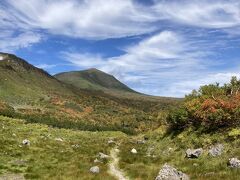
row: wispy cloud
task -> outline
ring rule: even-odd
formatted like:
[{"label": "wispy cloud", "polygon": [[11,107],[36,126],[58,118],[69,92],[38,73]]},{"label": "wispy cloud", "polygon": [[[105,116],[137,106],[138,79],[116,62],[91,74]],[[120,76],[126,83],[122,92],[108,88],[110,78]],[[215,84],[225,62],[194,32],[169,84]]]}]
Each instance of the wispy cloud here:
[{"label": "wispy cloud", "polygon": [[17,34],[15,33],[17,32],[9,31],[2,31],[0,35],[1,40],[0,45],[0,50],[6,52],[12,52],[18,49],[22,48],[26,48],[32,45],[33,44],[38,43],[41,39],[41,35],[36,33],[30,32],[21,32]]},{"label": "wispy cloud", "polygon": [[[169,31],[164,31],[145,39],[134,45],[124,48],[125,53],[119,56],[107,58],[105,58],[99,55],[89,54],[82,54],[74,52],[63,52],[63,58],[77,66],[84,68],[88,68],[95,67],[107,72],[113,74],[118,78],[141,92],[150,93],[149,90],[151,90],[151,94],[159,94],[171,96],[182,96],[187,92],[189,92],[189,86],[182,87],[178,89],[173,90],[172,87],[181,87],[176,83],[193,80],[197,80],[202,74],[211,73],[205,70],[211,65],[212,61],[206,57],[212,53],[210,49],[206,50],[204,46],[199,45],[194,41],[185,37],[184,35]],[[196,88],[201,84],[197,83],[191,88]],[[155,92],[152,90],[155,89]]]},{"label": "wispy cloud", "polygon": [[[231,0],[227,1],[223,0],[209,1],[205,0],[199,1],[195,0],[189,1],[185,0],[179,1],[155,1],[154,5],[146,6],[132,0],[107,0],[109,1],[101,0],[82,1],[72,0],[65,1],[63,0],[54,0],[50,1],[46,0],[17,0],[6,0],[1,3],[0,10],[1,17],[0,20],[0,25],[13,28],[15,27],[23,29],[38,29],[45,30],[52,34],[66,35],[67,36],[78,38],[100,40],[98,39],[117,38],[138,35],[153,32],[162,28],[162,22],[169,21],[176,23],[204,28],[226,29],[227,30],[238,27],[240,26],[240,19],[239,12],[240,2],[237,0]],[[230,33],[232,31],[226,31]]]},{"label": "wispy cloud", "polygon": [[185,0],[180,1],[156,1],[156,4],[154,6],[155,12],[160,16],[165,17],[165,18],[182,24],[186,24],[199,27],[206,28],[230,28],[240,26],[240,2],[237,0],[228,0],[230,1],[220,0],[213,1],[205,0],[190,0],[192,1]]}]

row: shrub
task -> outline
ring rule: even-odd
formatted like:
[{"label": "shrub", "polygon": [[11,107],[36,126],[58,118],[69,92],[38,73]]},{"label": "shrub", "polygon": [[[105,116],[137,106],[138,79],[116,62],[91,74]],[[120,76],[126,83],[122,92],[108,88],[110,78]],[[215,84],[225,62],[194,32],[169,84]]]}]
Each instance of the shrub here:
[{"label": "shrub", "polygon": [[202,126],[207,130],[211,130],[220,128],[225,127],[234,127],[240,125],[240,96],[239,92],[240,86],[240,80],[237,80],[236,77],[233,77],[230,83],[223,86],[219,86],[219,84],[212,84],[201,87],[198,91],[194,90],[190,95],[187,95],[184,103],[181,108],[174,111],[169,114],[168,119],[172,127],[178,129],[182,129],[190,125],[197,127]]}]

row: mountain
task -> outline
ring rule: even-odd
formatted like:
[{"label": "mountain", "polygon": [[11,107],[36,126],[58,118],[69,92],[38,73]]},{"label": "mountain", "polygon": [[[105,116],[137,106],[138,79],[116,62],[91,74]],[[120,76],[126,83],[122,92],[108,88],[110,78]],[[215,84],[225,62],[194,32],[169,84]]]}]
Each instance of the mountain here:
[{"label": "mountain", "polygon": [[68,89],[66,85],[63,84],[43,70],[35,67],[24,60],[14,55],[5,53],[0,53],[1,60],[0,63],[0,89],[1,87],[0,98],[4,99],[13,104],[19,101],[25,102],[26,101],[30,102],[34,101],[39,98],[47,98],[54,94],[73,95],[72,91]]},{"label": "mountain", "polygon": [[113,76],[94,68],[86,70],[80,71],[78,71],[66,72],[58,74],[57,73],[54,77],[63,82],[74,86],[81,89],[93,90],[110,91],[118,91],[136,93],[135,91],[129,88],[129,87],[122,83]]},{"label": "mountain", "polygon": [[[85,82],[85,84],[93,86],[95,90],[101,91],[90,91],[79,87],[80,83],[73,84],[65,82],[55,78],[61,76],[52,76],[43,70],[35,67],[24,60],[14,55],[0,52],[0,115],[3,115],[18,118],[23,118],[30,122],[37,122],[46,124],[57,127],[66,128],[97,131],[95,130],[117,130],[129,133],[134,133],[151,129],[159,126],[159,112],[165,112],[169,107],[177,105],[179,101],[173,98],[161,98],[157,99],[150,96],[142,96],[132,90],[117,80],[112,76],[95,69],[80,72],[82,79],[75,82]],[[73,82],[78,79],[74,72],[72,75],[64,72],[63,76],[67,82],[69,78]],[[123,92],[124,96],[117,96],[112,94],[122,94],[119,92]],[[115,93],[105,93],[109,91]]]}]

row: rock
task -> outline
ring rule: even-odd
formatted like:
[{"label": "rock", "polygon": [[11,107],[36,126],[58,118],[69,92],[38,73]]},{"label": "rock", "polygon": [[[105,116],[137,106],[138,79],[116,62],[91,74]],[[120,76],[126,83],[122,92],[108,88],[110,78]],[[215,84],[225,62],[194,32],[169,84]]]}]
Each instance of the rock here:
[{"label": "rock", "polygon": [[120,152],[120,150],[116,148],[113,150],[118,153]]},{"label": "rock", "polygon": [[131,151],[131,153],[136,154],[137,154],[137,151],[134,147]]},{"label": "rock", "polygon": [[209,151],[209,155],[214,156],[214,157],[217,156],[221,155],[224,149],[224,146],[222,144],[218,144],[215,146],[211,147],[211,149]]},{"label": "rock", "polygon": [[108,144],[111,145],[112,144],[116,144],[114,140],[110,139],[112,140],[108,140]]},{"label": "rock", "polygon": [[94,163],[103,163],[101,161],[96,158],[94,161]]},{"label": "rock", "polygon": [[28,146],[30,146],[30,141],[26,139],[22,141],[22,144]]},{"label": "rock", "polygon": [[153,157],[154,155],[153,156],[154,151],[154,147],[150,147],[147,149],[146,156],[149,157]]},{"label": "rock", "polygon": [[137,144],[145,144],[147,142],[144,140],[137,140]]},{"label": "rock", "polygon": [[99,154],[99,158],[102,159],[108,159],[109,157],[109,156],[105,154],[100,152]]},{"label": "rock", "polygon": [[97,174],[101,171],[100,170],[98,166],[94,166],[90,168],[90,172],[96,174]]},{"label": "rock", "polygon": [[145,135],[144,138],[145,141],[149,140],[149,137]]},{"label": "rock", "polygon": [[180,171],[179,171],[176,169],[167,164],[165,164],[159,172],[159,173],[155,180],[189,180],[190,178],[185,174]]},{"label": "rock", "polygon": [[63,139],[61,138],[55,138],[55,141],[58,141],[63,142]]},{"label": "rock", "polygon": [[229,167],[236,168],[240,168],[240,160],[236,158],[230,158],[228,163]]},{"label": "rock", "polygon": [[197,163],[193,163],[193,166],[197,167],[199,165]]},{"label": "rock", "polygon": [[79,148],[81,146],[77,144],[74,145],[72,145],[72,148]]},{"label": "rock", "polygon": [[189,158],[197,158],[203,153],[203,149],[201,148],[197,148],[199,149],[187,149],[186,152],[186,157]]}]

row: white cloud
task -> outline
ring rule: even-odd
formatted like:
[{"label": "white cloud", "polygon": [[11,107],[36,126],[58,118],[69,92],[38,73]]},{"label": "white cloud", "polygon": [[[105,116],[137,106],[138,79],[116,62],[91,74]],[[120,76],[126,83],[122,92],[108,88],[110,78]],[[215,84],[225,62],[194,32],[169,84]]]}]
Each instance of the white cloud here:
[{"label": "white cloud", "polygon": [[93,39],[97,40],[101,39],[125,37],[149,33],[164,28],[162,22],[169,22],[192,26],[204,28],[209,28],[222,29],[229,33],[232,33],[231,29],[239,28],[240,24],[240,2],[237,0],[228,0],[230,1],[220,0],[212,1],[206,0],[198,1],[200,0],[164,1],[156,1],[152,6],[145,6],[133,0],[106,0],[80,0],[82,1],[74,0],[27,0],[29,1],[21,0],[8,0],[6,6],[0,7],[0,26],[11,28],[19,28],[23,30],[46,30],[52,34],[64,35],[77,38],[89,39]]},{"label": "white cloud", "polygon": [[209,53],[203,46],[203,49],[195,44],[190,40],[179,34],[169,31],[164,31],[145,39],[134,45],[124,49],[125,53],[119,56],[107,58],[105,58],[99,55],[64,52],[62,58],[84,69],[95,67],[114,75],[119,79],[137,90],[145,93],[166,95],[170,96],[183,96],[187,91],[189,93],[188,86],[179,88],[177,92],[170,89],[178,82],[188,81],[190,79],[194,79],[194,75],[203,74],[205,66],[209,65],[211,61],[207,63],[203,61]]},{"label": "white cloud", "polygon": [[207,0],[190,0],[192,1],[185,0],[180,1],[156,1],[154,8],[156,13],[160,16],[165,18],[182,24],[196,26],[206,28],[227,28],[240,26],[240,2],[237,0],[229,0],[227,1],[223,0],[217,0],[213,1]]},{"label": "white cloud", "polygon": [[[14,32],[8,31],[4,31],[1,33],[3,33],[1,36],[0,51],[9,52],[11,52],[17,49],[24,48],[28,47],[35,43],[39,42],[41,39],[41,35],[37,34],[38,33],[28,32],[23,32],[16,35],[15,36]],[[4,36],[2,36],[3,35],[4,33]]]},{"label": "white cloud", "polygon": [[35,66],[39,68],[42,69],[50,69],[57,66],[56,64],[39,64]]},{"label": "white cloud", "polygon": [[9,0],[9,6],[14,14],[18,16],[18,20],[25,23],[27,25],[32,28],[38,28],[47,30],[51,33],[64,35],[89,39],[101,39],[131,36],[151,32],[157,28],[153,25],[149,26],[151,22],[155,21],[156,17],[154,17],[150,11],[145,10],[145,7],[130,0],[107,0],[109,1],[101,0],[82,1],[72,0],[67,1],[61,0],[54,0],[50,1],[46,0],[31,0],[27,1],[23,0]]}]

